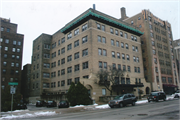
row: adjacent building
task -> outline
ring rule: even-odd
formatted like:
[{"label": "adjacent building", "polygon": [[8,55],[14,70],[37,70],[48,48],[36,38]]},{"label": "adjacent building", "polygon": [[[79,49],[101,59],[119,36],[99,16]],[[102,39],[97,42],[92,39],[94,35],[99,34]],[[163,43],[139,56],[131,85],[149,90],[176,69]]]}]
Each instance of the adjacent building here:
[{"label": "adjacent building", "polygon": [[175,57],[175,53],[174,49],[172,45],[173,41],[171,24],[167,21],[162,20],[156,16],[151,12],[148,10],[142,10],[142,12],[138,13],[135,15],[131,17],[127,17],[125,8],[121,8],[121,20],[135,26],[140,29],[140,31],[145,33],[141,36],[142,55],[143,57],[144,72],[145,78],[146,81],[151,83],[151,90],[153,91],[157,91],[162,90],[168,94],[172,94],[175,90],[179,88],[179,83],[177,71],[177,65]]},{"label": "adjacent building", "polygon": [[[52,35],[42,34],[37,38],[33,42],[33,47],[31,69],[30,102],[34,102],[39,99],[52,99],[57,100],[64,99],[63,95],[67,93],[72,81],[76,84],[80,81],[88,90],[90,96],[93,100],[98,101],[100,96],[106,96],[110,95],[109,91],[102,85],[98,84],[100,79],[96,77],[96,73],[101,69],[107,69],[109,65],[122,70],[126,71],[123,76],[118,82],[119,93],[133,93],[138,97],[138,89],[144,90],[144,94],[149,94],[150,90],[151,92],[150,84],[146,82],[144,75],[143,59],[142,55],[141,42],[140,36],[144,35],[139,29],[130,24],[128,24],[120,20],[90,8],[67,24],[62,28]],[[116,93],[114,91],[114,96]]]},{"label": "adjacent building", "polygon": [[174,40],[173,43],[173,47],[175,51],[175,55],[177,55],[175,57],[177,65],[178,73],[178,77],[180,74],[180,70],[179,72],[180,66],[179,67],[180,63],[179,65],[180,59],[180,39],[176,40]]},{"label": "adjacent building", "polygon": [[16,86],[17,90],[16,92],[20,92],[21,80],[21,71],[22,63],[23,47],[24,35],[22,34],[17,33],[17,24],[12,23],[11,24],[10,19],[0,18],[1,20],[1,36],[0,41],[1,59],[1,86],[3,90],[7,85],[8,87],[8,82],[18,82],[18,86]]}]

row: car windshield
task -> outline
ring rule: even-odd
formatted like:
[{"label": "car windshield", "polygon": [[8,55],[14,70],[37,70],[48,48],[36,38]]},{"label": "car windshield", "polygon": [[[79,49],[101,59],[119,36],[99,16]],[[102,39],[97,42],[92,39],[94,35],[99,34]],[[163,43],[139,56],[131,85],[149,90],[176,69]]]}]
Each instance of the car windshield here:
[{"label": "car windshield", "polygon": [[53,101],[48,101],[48,103],[53,103]]},{"label": "car windshield", "polygon": [[152,93],[149,95],[156,96],[159,94],[157,93]]},{"label": "car windshield", "polygon": [[124,95],[118,95],[120,96],[116,96],[114,99],[114,100],[118,100],[123,98]]},{"label": "car windshield", "polygon": [[62,101],[59,103],[66,103],[66,101]]}]

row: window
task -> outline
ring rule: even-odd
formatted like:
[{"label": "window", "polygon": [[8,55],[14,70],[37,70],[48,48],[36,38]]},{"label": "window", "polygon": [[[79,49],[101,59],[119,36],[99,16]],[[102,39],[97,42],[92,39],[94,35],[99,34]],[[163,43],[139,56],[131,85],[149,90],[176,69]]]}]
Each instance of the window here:
[{"label": "window", "polygon": [[101,28],[100,24],[97,24],[97,29],[101,29]]},{"label": "window", "polygon": [[88,55],[88,49],[86,49],[82,51],[82,56],[84,56]]},{"label": "window", "polygon": [[50,74],[48,73],[43,73],[43,77],[46,78],[50,78]]},{"label": "window", "polygon": [[126,71],[126,67],[127,66],[123,65],[123,71]]},{"label": "window", "polygon": [[44,49],[50,49],[50,45],[48,44],[44,44]]},{"label": "window", "polygon": [[78,52],[74,54],[74,59],[78,59],[79,57],[79,52]]},{"label": "window", "polygon": [[82,38],[82,44],[88,41],[87,36],[86,36]]},{"label": "window", "polygon": [[67,46],[67,50],[73,49],[72,48],[72,44],[70,44]]},{"label": "window", "polygon": [[14,72],[17,74],[20,72],[17,70]]},{"label": "window", "polygon": [[3,69],[3,73],[6,73],[6,69]]},{"label": "window", "polygon": [[75,79],[75,83],[76,85],[79,81],[79,77],[76,77]]},{"label": "window", "polygon": [[71,73],[72,71],[72,67],[68,67],[67,69],[67,73]]},{"label": "window", "polygon": [[59,39],[58,41],[58,45],[60,45],[61,44]]},{"label": "window", "polygon": [[60,76],[60,70],[58,70],[58,76]]},{"label": "window", "polygon": [[165,83],[166,83],[166,77],[162,77],[162,82]]},{"label": "window", "polygon": [[85,31],[87,28],[88,27],[87,24],[86,24],[82,26],[82,31]]},{"label": "window", "polygon": [[136,57],[136,62],[139,62],[139,57]]},{"label": "window", "polygon": [[17,44],[18,45],[19,45],[20,47],[21,43],[19,40]]},{"label": "window", "polygon": [[117,53],[117,58],[120,59],[120,53]]},{"label": "window", "polygon": [[103,49],[103,56],[107,56],[107,53],[105,49]]},{"label": "window", "polygon": [[152,46],[155,46],[155,42],[153,40],[152,42]]},{"label": "window", "polygon": [[120,31],[120,36],[123,37],[123,32]]},{"label": "window", "polygon": [[135,51],[135,46],[132,46],[132,50]]},{"label": "window", "polygon": [[7,28],[7,32],[10,32],[10,30],[11,29]]},{"label": "window", "polygon": [[158,67],[155,67],[155,71],[158,72]]},{"label": "window", "polygon": [[6,43],[8,44],[9,43],[9,39],[6,39],[5,42]]},{"label": "window", "polygon": [[61,82],[61,86],[65,86],[65,80],[62,80]]},{"label": "window", "polygon": [[72,55],[71,55],[67,57],[67,62],[72,61]]},{"label": "window", "polygon": [[19,63],[16,63],[16,67],[19,67]]},{"label": "window", "polygon": [[64,43],[65,41],[65,37],[61,39],[61,43]]},{"label": "window", "polygon": [[115,34],[118,35],[118,30],[115,30]]},{"label": "window", "polygon": [[78,35],[79,33],[79,28],[74,31],[74,36]]},{"label": "window", "polygon": [[7,62],[3,62],[3,65],[6,66],[7,64]]},{"label": "window", "polygon": [[114,33],[114,32],[113,28],[110,28],[110,31],[113,35]]},{"label": "window", "polygon": [[4,54],[4,58],[7,58],[7,54]]},{"label": "window", "polygon": [[119,47],[119,41],[116,41],[116,46]]},{"label": "window", "polygon": [[102,43],[106,43],[106,38],[104,37],[102,37]]},{"label": "window", "polygon": [[131,60],[130,59],[129,55],[126,55],[127,60]]},{"label": "window", "polygon": [[114,46],[114,41],[115,40],[111,39],[111,45]]},{"label": "window", "polygon": [[12,52],[15,52],[16,50],[16,48],[12,48]]},{"label": "window", "polygon": [[8,51],[8,47],[5,47],[5,51]]},{"label": "window", "polygon": [[65,58],[61,59],[61,64],[64,64],[65,62]]},{"label": "window", "polygon": [[61,71],[61,75],[64,75],[65,73],[65,69],[62,69]]},{"label": "window", "polygon": [[65,53],[65,47],[61,49],[61,54]]},{"label": "window", "polygon": [[127,33],[125,33],[125,37],[127,40],[128,36]]},{"label": "window", "polygon": [[44,63],[43,66],[45,68],[50,68],[50,64],[48,63]]},{"label": "window", "polygon": [[104,62],[104,68],[107,69],[107,62]]},{"label": "window", "polygon": [[155,55],[156,54],[156,50],[153,49],[153,54]]},{"label": "window", "polygon": [[105,26],[103,24],[101,28],[102,28],[102,31],[105,31]]},{"label": "window", "polygon": [[136,45],[135,50],[137,53],[138,51],[138,47]]},{"label": "window", "polygon": [[150,33],[151,37],[153,38],[154,37],[153,33]]},{"label": "window", "polygon": [[133,58],[134,62],[136,62],[136,57],[134,55]]},{"label": "window", "polygon": [[122,59],[125,60],[125,55],[126,54],[122,53]]},{"label": "window", "polygon": [[0,42],[3,42],[3,38],[0,38]]},{"label": "window", "polygon": [[79,64],[77,65],[75,65],[74,70],[75,71],[79,71]]},{"label": "window", "polygon": [[143,26],[139,25],[139,29],[140,28]]},{"label": "window", "polygon": [[128,67],[128,72],[131,72],[131,70],[130,66],[126,66]]},{"label": "window", "polygon": [[141,20],[141,17],[138,17],[138,20]]},{"label": "window", "polygon": [[60,55],[60,50],[58,50],[58,55]]},{"label": "window", "polygon": [[116,69],[116,64],[114,62],[112,65],[113,69]]},{"label": "window", "polygon": [[118,64],[118,70],[121,70],[121,64]]},{"label": "window", "polygon": [[133,25],[133,21],[131,21],[131,25]]},{"label": "window", "polygon": [[131,40],[134,40],[134,36],[131,35]]},{"label": "window", "polygon": [[104,87],[102,90],[102,95],[106,95],[106,89]]},{"label": "window", "polygon": [[67,35],[67,39],[70,39],[72,37],[72,33],[71,32]]},{"label": "window", "polygon": [[14,63],[11,63],[11,66],[14,67]]},{"label": "window", "polygon": [[72,79],[68,79],[67,81],[67,85],[71,85]]},{"label": "window", "polygon": [[99,68],[102,68],[102,63],[103,62],[99,61]]},{"label": "window", "polygon": [[126,49],[129,49],[129,47],[127,43],[126,44]]},{"label": "window", "polygon": [[99,48],[98,51],[98,55],[102,55],[102,49]]},{"label": "window", "polygon": [[134,41],[137,41],[137,37],[134,37]]},{"label": "window", "polygon": [[12,55],[12,59],[16,58],[15,57],[15,55]]},{"label": "window", "polygon": [[79,45],[79,40],[78,40],[74,42],[74,47],[80,46]]},{"label": "window", "polygon": [[20,52],[20,49],[17,48],[17,52]]},{"label": "window", "polygon": [[116,52],[112,51],[112,57],[115,58],[115,53]]},{"label": "window", "polygon": [[88,62],[84,62],[83,65],[83,69],[87,69],[88,67]]},{"label": "window", "polygon": [[125,43],[121,42],[121,48],[124,48],[124,44]]},{"label": "window", "polygon": [[101,36],[98,36],[98,42],[101,42]]},{"label": "window", "polygon": [[1,27],[1,31],[4,31],[4,29],[5,28]]}]

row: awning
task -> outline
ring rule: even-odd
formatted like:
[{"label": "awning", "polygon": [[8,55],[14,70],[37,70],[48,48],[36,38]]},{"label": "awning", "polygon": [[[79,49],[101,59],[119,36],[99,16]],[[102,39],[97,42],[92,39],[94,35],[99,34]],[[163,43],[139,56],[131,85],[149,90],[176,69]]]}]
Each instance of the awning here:
[{"label": "awning", "polygon": [[177,85],[169,84],[163,84],[164,87],[179,87]]}]

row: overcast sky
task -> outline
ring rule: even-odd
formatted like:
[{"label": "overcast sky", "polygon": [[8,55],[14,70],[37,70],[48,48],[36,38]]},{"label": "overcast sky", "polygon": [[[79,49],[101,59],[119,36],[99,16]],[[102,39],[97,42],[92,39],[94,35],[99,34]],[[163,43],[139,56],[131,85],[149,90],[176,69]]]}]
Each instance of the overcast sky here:
[{"label": "overcast sky", "polygon": [[66,24],[79,15],[85,11],[90,8],[95,4],[98,11],[102,12],[111,16],[119,19],[121,17],[120,8],[125,6],[126,10],[126,15],[130,17],[141,12],[144,9],[148,9],[156,16],[161,19],[169,22],[172,26],[173,38],[175,40],[180,39],[180,0],[167,0],[157,1],[159,0],[154,1],[150,0],[151,1],[144,1],[140,0],[136,1],[125,1],[119,0],[118,2],[113,0],[109,1],[85,1],[87,2],[81,1],[58,1],[50,0],[52,1],[38,0],[32,0],[24,2],[21,0],[18,1],[14,0],[8,1],[10,0],[1,0],[0,12],[0,16],[4,18],[10,19],[12,23],[18,24],[18,28],[17,32],[24,35],[23,65],[28,64],[26,63],[31,63],[32,50],[32,46],[33,40],[43,33],[49,34],[51,35],[60,29]]}]

